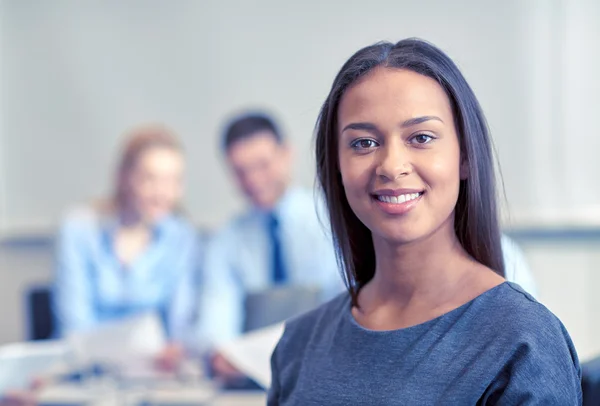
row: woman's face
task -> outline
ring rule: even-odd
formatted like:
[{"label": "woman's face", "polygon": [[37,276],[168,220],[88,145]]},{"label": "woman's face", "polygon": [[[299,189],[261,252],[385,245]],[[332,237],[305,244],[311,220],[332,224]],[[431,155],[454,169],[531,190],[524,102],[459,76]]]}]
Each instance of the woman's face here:
[{"label": "woman's face", "polygon": [[445,227],[453,227],[453,215],[458,197],[461,176],[461,158],[459,142],[449,99],[439,84],[431,78],[406,70],[377,68],[346,91],[341,100],[338,112],[339,163],[342,180],[348,202],[356,215],[371,231],[374,237],[397,243],[408,243],[425,238]]},{"label": "woman's face", "polygon": [[153,147],[141,153],[127,177],[127,183],[129,187],[130,204],[144,222],[154,223],[172,212],[182,197],[182,189],[184,166],[183,158],[180,152],[169,148],[161,147]]}]

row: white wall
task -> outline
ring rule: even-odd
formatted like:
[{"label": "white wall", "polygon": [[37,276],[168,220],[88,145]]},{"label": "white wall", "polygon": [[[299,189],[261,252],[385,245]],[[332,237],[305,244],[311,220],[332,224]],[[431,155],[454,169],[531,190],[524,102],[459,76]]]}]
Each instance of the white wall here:
[{"label": "white wall", "polygon": [[[66,205],[108,192],[119,135],[130,126],[145,120],[163,120],[180,132],[188,148],[189,166],[188,209],[200,224],[218,225],[243,203],[229,181],[218,150],[218,136],[224,118],[236,109],[255,105],[268,107],[278,113],[296,148],[298,182],[310,186],[313,181],[311,142],[315,118],[334,76],[345,59],[358,48],[381,39],[396,40],[410,36],[421,36],[441,46],[457,61],[480,98],[496,139],[512,213],[519,222],[544,208],[564,214],[566,208],[589,206],[600,198],[600,192],[585,185],[598,174],[598,166],[591,152],[574,156],[579,170],[566,173],[557,168],[572,162],[556,145],[576,146],[597,141],[580,133],[578,140],[564,140],[564,130],[556,126],[563,71],[549,63],[578,48],[554,46],[561,43],[563,15],[559,1],[409,1],[282,2],[273,0],[246,1],[95,1],[57,0],[45,2],[25,0],[2,2],[2,48],[1,99],[4,121],[1,145],[6,157],[0,178],[5,185],[4,233],[50,229]],[[582,63],[593,57],[597,67],[597,50],[581,59]],[[569,80],[579,78],[580,71],[569,72]],[[579,181],[571,182],[572,172],[578,174]],[[578,91],[569,99],[578,102]]]},{"label": "white wall", "polygon": [[525,2],[528,6],[529,36],[522,39],[530,44],[529,52],[522,56],[530,74],[522,78],[521,84],[527,89],[526,95],[530,114],[527,118],[528,128],[524,134],[512,134],[510,151],[520,150],[526,154],[527,160],[512,162],[503,155],[503,169],[515,174],[521,173],[525,177],[523,181],[506,179],[513,187],[512,200],[518,194],[528,194],[530,198],[528,205],[515,204],[513,215],[517,223],[564,225],[568,224],[583,227],[600,226],[600,189],[597,185],[597,180],[600,176],[600,161],[596,158],[600,147],[600,123],[595,118],[600,108],[600,81],[596,73],[600,70],[600,29],[597,22],[600,17],[600,3],[593,0],[537,1]]},{"label": "white wall", "polygon": [[[561,184],[567,187],[562,190],[557,189],[560,193],[557,198],[567,195],[572,199],[565,199],[563,204],[582,208],[583,217],[591,216],[595,219],[600,219],[600,160],[597,156],[600,152],[600,122],[598,118],[600,111],[600,2],[593,0],[568,1],[564,8],[564,25],[563,54],[561,66],[565,79],[562,83],[561,109],[564,113],[564,120],[559,127],[562,135],[559,149],[564,152],[564,159],[557,166],[563,176]],[[588,203],[588,207],[577,203]]]},{"label": "white wall", "polygon": [[597,315],[600,308],[600,297],[598,293],[600,286],[600,275],[597,268],[600,263],[600,237],[592,241],[575,241],[568,239],[556,239],[544,241],[520,241],[538,285],[539,295],[539,300],[551,310],[565,325],[572,338],[581,360],[586,360],[600,355],[600,328]]},{"label": "white wall", "polygon": [[[3,123],[4,111],[3,102],[4,98],[0,96],[0,234],[1,231],[6,229],[6,192],[5,188],[6,176],[2,175],[2,174],[6,173],[5,168],[6,167],[4,157],[4,121]],[[4,21],[1,3],[0,4],[0,95],[4,93],[3,79],[4,77],[3,73],[4,67],[4,51],[3,53],[5,39],[1,34],[3,33]]]}]

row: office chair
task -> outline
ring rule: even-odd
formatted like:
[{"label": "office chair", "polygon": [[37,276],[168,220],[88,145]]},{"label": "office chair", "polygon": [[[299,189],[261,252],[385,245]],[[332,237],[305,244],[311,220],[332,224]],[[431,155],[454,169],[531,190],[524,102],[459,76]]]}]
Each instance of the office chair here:
[{"label": "office chair", "polygon": [[582,363],[582,380],[583,402],[583,406],[596,406],[600,405],[600,357]]},{"label": "office chair", "polygon": [[26,293],[27,323],[28,321],[28,340],[42,340],[52,338],[54,327],[54,322],[52,308],[52,297],[51,288],[47,286],[35,286],[28,289]]}]

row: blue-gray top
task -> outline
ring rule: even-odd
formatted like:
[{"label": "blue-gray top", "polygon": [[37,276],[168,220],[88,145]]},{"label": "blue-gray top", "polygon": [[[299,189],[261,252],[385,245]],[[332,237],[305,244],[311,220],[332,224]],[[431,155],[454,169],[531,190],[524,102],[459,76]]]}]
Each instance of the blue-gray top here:
[{"label": "blue-gray top", "polygon": [[437,318],[412,327],[390,331],[372,331],[360,326],[352,316],[350,298],[347,293],[311,312],[290,321],[272,357],[273,379],[268,401],[269,405],[469,405],[580,405],[582,401],[580,367],[574,346],[564,326],[551,312],[516,285],[506,281],[456,309]]}]

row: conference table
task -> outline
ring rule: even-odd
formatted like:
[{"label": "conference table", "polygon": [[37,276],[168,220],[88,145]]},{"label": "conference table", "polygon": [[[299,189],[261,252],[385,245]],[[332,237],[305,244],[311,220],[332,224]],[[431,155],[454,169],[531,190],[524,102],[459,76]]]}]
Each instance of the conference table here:
[{"label": "conference table", "polygon": [[188,367],[186,375],[164,375],[133,379],[113,376],[109,373],[91,376],[76,380],[50,380],[36,393],[35,400],[41,406],[69,406],[73,405],[100,406],[165,406],[169,405],[240,406],[257,406],[266,404],[266,392],[261,390],[225,390],[217,382],[207,379],[196,367],[191,371]]},{"label": "conference table", "polygon": [[102,387],[91,388],[70,384],[62,384],[46,388],[39,393],[36,399],[39,405],[65,405],[114,406],[147,406],[154,405],[158,406],[177,405],[234,406],[261,406],[266,404],[266,393],[259,391],[222,391],[215,388],[205,387],[164,387],[119,389]]},{"label": "conference table", "polygon": [[264,406],[266,402],[266,393],[258,391],[226,391],[212,390],[205,388],[150,388],[139,389],[132,388],[124,390],[94,389],[84,388],[74,385],[58,385],[44,390],[38,394],[37,401],[40,406],[60,405],[64,406],[73,405],[100,406],[159,406],[176,405],[180,406],[188,405],[223,406]]},{"label": "conference table", "polygon": [[[267,393],[258,385],[269,386],[265,375],[270,375],[269,357],[283,329],[283,324],[255,332],[219,348],[232,359],[244,358],[246,369],[239,367],[256,381],[243,377],[233,381],[229,380],[226,385],[206,376],[205,360],[198,354],[190,354],[173,368],[157,368],[155,353],[164,346],[160,330],[160,324],[155,315],[147,314],[73,335],[69,340],[49,340],[45,342],[17,343],[0,348],[0,391],[24,391],[21,395],[14,396],[34,397],[33,401],[40,405],[115,405],[130,406],[169,405],[244,406],[265,405]],[[252,355],[251,363],[256,367],[248,369],[248,355]],[[37,389],[26,389],[29,385]]]}]

